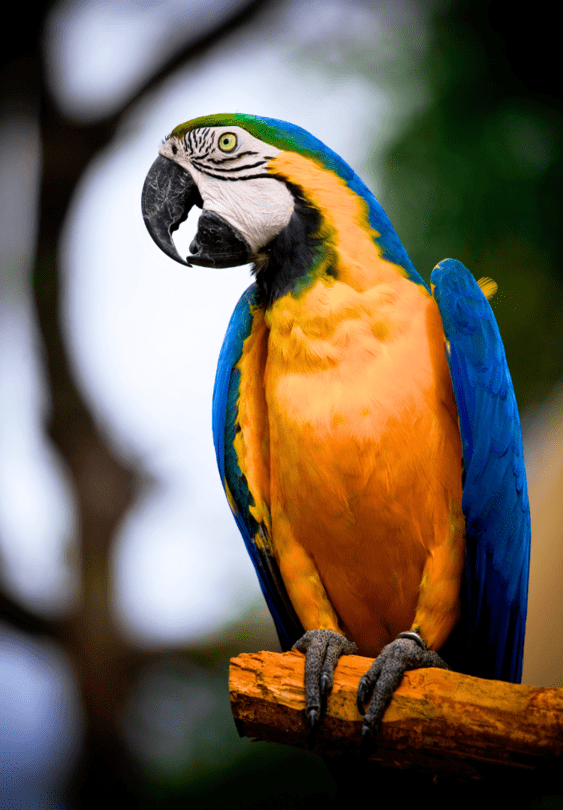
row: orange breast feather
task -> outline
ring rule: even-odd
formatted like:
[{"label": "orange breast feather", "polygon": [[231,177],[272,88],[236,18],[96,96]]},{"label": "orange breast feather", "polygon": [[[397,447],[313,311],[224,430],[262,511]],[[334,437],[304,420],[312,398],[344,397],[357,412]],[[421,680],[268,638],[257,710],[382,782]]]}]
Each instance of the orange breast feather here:
[{"label": "orange breast feather", "polygon": [[265,320],[270,329],[264,379],[269,429],[269,500],[272,543],[288,593],[306,631],[320,626],[340,630],[357,643],[361,653],[374,655],[401,631],[417,626],[430,647],[439,649],[457,620],[459,586],[464,560],[464,525],[461,509],[461,446],[454,399],[445,354],[442,326],[435,301],[419,286],[396,274],[390,281],[359,292],[346,284],[319,279],[309,291],[298,298],[288,295],[274,303]]},{"label": "orange breast feather", "polygon": [[464,521],[462,513],[462,453],[457,414],[445,353],[443,329],[437,305],[426,289],[407,278],[404,269],[382,258],[368,220],[366,204],[340,178],[301,155],[284,151],[271,161],[272,170],[298,185],[311,204],[322,212],[321,234],[337,258],[336,279],[321,264],[309,287],[277,299],[268,310],[255,313],[253,329],[243,348],[235,446],[239,464],[254,498],[254,516],[267,530],[254,542],[271,544],[290,599],[305,629],[328,628],[346,633],[365,655],[375,655],[402,630],[417,629],[431,648],[439,649],[454,626],[459,614],[459,590],[464,561]]}]

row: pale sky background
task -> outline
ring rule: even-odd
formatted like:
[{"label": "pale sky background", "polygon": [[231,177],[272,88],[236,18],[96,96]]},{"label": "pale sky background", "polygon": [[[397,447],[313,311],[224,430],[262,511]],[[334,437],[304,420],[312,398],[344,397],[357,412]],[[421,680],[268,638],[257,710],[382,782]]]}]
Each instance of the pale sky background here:
[{"label": "pale sky background", "polygon": [[[127,115],[113,144],[89,167],[73,203],[62,246],[65,272],[64,320],[77,375],[98,420],[126,456],[140,457],[158,484],[138,500],[115,546],[115,606],[124,629],[142,643],[181,641],[204,636],[254,601],[263,606],[257,580],[224,498],[216,467],[211,434],[211,398],[217,358],[230,314],[250,280],[249,267],[223,270],[187,269],[164,257],[148,236],[139,211],[142,184],[163,137],[180,122],[211,112],[242,111],[290,120],[316,134],[363,174],[377,128],[388,135],[392,118],[385,95],[357,75],[339,76],[318,70],[307,54],[325,40],[333,42],[332,61],[338,63],[339,45],[351,40],[371,47],[386,34],[363,4],[324,3],[319,17],[317,3],[295,2],[284,5],[264,31],[239,33],[186,70],[179,71],[161,92]],[[76,591],[65,540],[72,533],[72,509],[63,474],[41,436],[37,408],[43,396],[29,300],[4,311],[0,342],[0,361],[8,384],[0,396],[5,418],[0,433],[0,532],[4,562],[13,588],[36,609],[62,609]],[[120,102],[145,67],[138,54],[155,59],[162,37],[186,37],[185,4],[193,10],[188,19],[205,23],[209,2],[138,4],[113,2],[62,3],[52,17],[46,49],[52,86],[63,109],[77,118],[104,115]],[[196,213],[175,238],[185,256],[196,226]],[[5,161],[21,167],[20,130]],[[32,204],[34,187],[30,181],[28,205]]]}]

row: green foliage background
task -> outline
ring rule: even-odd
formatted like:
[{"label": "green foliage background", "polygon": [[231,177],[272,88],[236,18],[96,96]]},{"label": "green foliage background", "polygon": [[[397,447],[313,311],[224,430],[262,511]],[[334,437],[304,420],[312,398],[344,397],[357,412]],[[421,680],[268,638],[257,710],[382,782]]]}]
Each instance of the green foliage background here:
[{"label": "green foliage background", "polygon": [[[418,92],[425,97],[412,117],[407,118],[385,150],[383,203],[418,270],[427,280],[436,262],[451,256],[464,262],[477,278],[490,275],[500,287],[492,303],[503,338],[520,408],[541,400],[563,375],[563,313],[561,243],[561,150],[562,118],[559,103],[559,72],[555,66],[556,43],[550,18],[510,11],[505,3],[455,1],[436,5],[429,19],[427,46],[416,51],[405,41],[404,58],[393,56],[391,92]],[[382,80],[380,65],[373,79]]]}]

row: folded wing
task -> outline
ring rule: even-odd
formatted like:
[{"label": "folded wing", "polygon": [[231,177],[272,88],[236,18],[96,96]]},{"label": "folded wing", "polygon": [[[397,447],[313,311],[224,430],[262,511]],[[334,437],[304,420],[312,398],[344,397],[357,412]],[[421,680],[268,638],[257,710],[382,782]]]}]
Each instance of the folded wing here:
[{"label": "folded wing", "polygon": [[[249,363],[239,363],[245,351],[245,341],[250,336],[255,318],[260,313],[258,287],[254,285],[248,288],[239,301],[230,321],[219,358],[213,398],[213,434],[217,460],[222,482],[230,505],[257,573],[262,590],[275,624],[282,648],[287,651],[303,633],[303,628],[290,602],[273,553],[267,522],[257,517],[256,505],[260,504],[262,513],[269,508],[269,492],[260,491],[256,483],[252,484],[241,470],[235,441],[239,429],[239,408],[242,374],[252,374],[258,380],[261,371],[252,365],[251,354]],[[265,438],[257,431],[246,435],[245,440],[255,443],[253,451],[257,453],[261,452]],[[267,339],[266,331],[263,339]]]},{"label": "folded wing", "polygon": [[471,273],[457,260],[444,260],[434,270],[431,277],[433,293],[439,307],[447,343],[448,360],[458,409],[464,465],[463,510],[466,520],[466,572],[462,596],[462,618],[443,651],[444,657],[454,668],[481,677],[520,682],[521,678],[526,613],[530,546],[530,518],[520,424],[515,396],[502,342],[492,309]]}]

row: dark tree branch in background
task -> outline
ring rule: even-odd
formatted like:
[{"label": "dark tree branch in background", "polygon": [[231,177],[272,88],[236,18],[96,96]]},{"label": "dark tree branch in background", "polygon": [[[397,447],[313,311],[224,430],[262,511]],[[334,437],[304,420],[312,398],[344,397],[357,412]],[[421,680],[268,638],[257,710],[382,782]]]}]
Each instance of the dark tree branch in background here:
[{"label": "dark tree branch in background", "polygon": [[110,553],[117,530],[140,489],[144,475],[130,463],[117,456],[100,431],[76,383],[60,325],[60,276],[58,264],[58,243],[74,192],[89,163],[111,140],[122,117],[146,93],[154,89],[176,69],[192,61],[236,31],[255,21],[259,13],[273,4],[265,0],[252,0],[221,16],[212,27],[174,52],[140,87],[119,111],[100,122],[80,124],[66,118],[59,112],[47,86],[41,59],[43,29],[52,4],[25,6],[25,20],[11,22],[11,55],[6,58],[0,77],[1,110],[6,116],[23,110],[30,118],[39,114],[42,155],[42,180],[39,203],[37,247],[33,271],[33,285],[48,381],[50,401],[47,430],[64,463],[74,494],[77,520],[75,541],[81,572],[82,591],[79,605],[63,622],[38,618],[5,595],[0,602],[3,618],[21,630],[44,634],[64,645],[77,670],[86,714],[86,734],[84,766],[81,778],[81,805],[98,807],[103,800],[128,804],[128,763],[119,732],[119,713],[137,668],[152,655],[135,651],[118,632],[111,611]]},{"label": "dark tree branch in background", "polygon": [[7,621],[13,629],[31,635],[48,636],[54,640],[64,639],[66,627],[66,621],[57,622],[54,620],[40,616],[26,608],[17,601],[0,590],[0,617],[3,621]]}]

